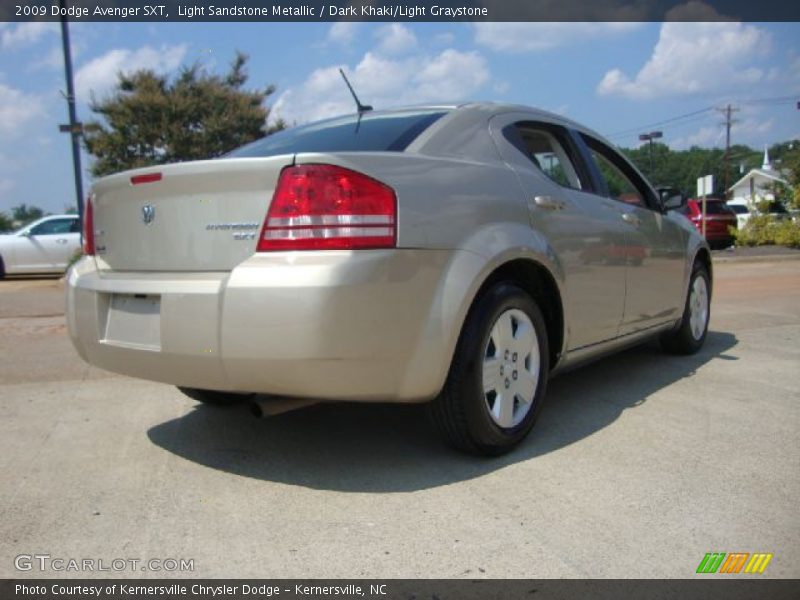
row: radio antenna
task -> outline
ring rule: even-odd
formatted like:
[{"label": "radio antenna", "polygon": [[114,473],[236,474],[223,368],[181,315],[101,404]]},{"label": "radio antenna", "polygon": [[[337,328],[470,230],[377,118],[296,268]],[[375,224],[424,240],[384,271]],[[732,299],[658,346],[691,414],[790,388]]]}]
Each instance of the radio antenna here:
[{"label": "radio antenna", "polygon": [[369,105],[363,105],[360,101],[353,88],[346,76],[343,70],[339,67],[339,71],[351,94],[352,95],[357,107],[357,111],[359,115],[369,111],[373,110],[373,107]]}]

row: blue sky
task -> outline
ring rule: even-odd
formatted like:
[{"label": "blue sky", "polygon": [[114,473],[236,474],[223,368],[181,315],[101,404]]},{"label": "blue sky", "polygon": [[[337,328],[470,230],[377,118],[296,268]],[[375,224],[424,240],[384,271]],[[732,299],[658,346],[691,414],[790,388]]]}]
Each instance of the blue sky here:
[{"label": "blue sky", "polygon": [[[409,24],[325,23],[79,23],[71,25],[80,120],[92,118],[87,105],[91,92],[101,97],[111,89],[118,71],[145,67],[168,73],[197,60],[211,71],[225,71],[237,48],[249,54],[250,84],[259,87],[273,82],[279,89],[267,102],[288,122],[301,122],[352,111],[352,103],[336,71],[342,66],[349,74],[363,101],[378,108],[411,103],[473,99],[513,101],[562,113],[601,132],[623,147],[637,145],[637,133],[659,128],[672,148],[724,145],[722,116],[714,110],[655,127],[651,124],[699,110],[731,103],[742,110],[736,113],[732,141],[755,146],[800,137],[800,23],[714,23],[413,23]],[[24,202],[58,213],[74,201],[69,137],[57,132],[57,125],[67,120],[58,24],[48,23],[0,24],[0,211]]]}]

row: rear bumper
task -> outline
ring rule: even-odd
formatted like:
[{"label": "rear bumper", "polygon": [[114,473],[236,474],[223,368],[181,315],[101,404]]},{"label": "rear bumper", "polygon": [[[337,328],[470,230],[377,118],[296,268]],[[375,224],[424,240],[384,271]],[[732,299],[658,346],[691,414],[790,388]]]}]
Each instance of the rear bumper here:
[{"label": "rear bumper", "polygon": [[253,256],[228,273],[107,272],[98,270],[93,259],[86,257],[69,270],[67,282],[67,317],[70,337],[82,359],[101,368],[128,375],[187,387],[333,399],[412,402],[430,399],[438,393],[446,376],[458,327],[459,307],[446,305],[445,275],[457,252],[424,250],[373,250],[353,252],[274,253]]},{"label": "rear bumper", "polygon": [[[730,241],[734,239],[734,236],[730,233],[730,228],[738,229],[738,226],[736,222],[723,222],[709,221],[706,225],[706,229],[705,238],[709,241]],[[693,222],[698,232],[702,234],[702,223],[698,222]]]}]

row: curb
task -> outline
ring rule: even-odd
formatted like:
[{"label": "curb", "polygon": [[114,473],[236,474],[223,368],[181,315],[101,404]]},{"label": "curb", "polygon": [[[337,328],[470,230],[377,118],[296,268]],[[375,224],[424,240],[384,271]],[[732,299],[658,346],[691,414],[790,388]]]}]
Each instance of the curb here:
[{"label": "curb", "polygon": [[779,262],[796,260],[800,260],[800,251],[796,254],[773,254],[749,256],[714,256],[712,253],[712,264],[727,263],[742,263],[765,262]]}]

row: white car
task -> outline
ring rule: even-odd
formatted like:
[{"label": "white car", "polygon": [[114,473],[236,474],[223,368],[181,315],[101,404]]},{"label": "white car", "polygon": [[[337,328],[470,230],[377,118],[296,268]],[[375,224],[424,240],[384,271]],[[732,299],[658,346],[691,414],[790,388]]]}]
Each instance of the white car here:
[{"label": "white car", "polygon": [[77,215],[53,215],[45,217],[27,225],[13,233],[0,235],[0,279],[6,275],[49,273],[65,272],[70,259],[80,248],[80,223]]},{"label": "white car", "polygon": [[743,229],[745,226],[751,215],[751,213],[747,206],[743,204],[733,203],[729,202],[727,205],[736,214],[737,224],[738,229]]},{"label": "white car", "polygon": [[743,229],[752,215],[768,215],[772,220],[777,221],[793,218],[781,201],[770,200],[766,213],[762,213],[756,209],[751,210],[744,200],[738,199],[727,202],[728,207],[736,213],[737,219],[737,225],[739,229]]}]

